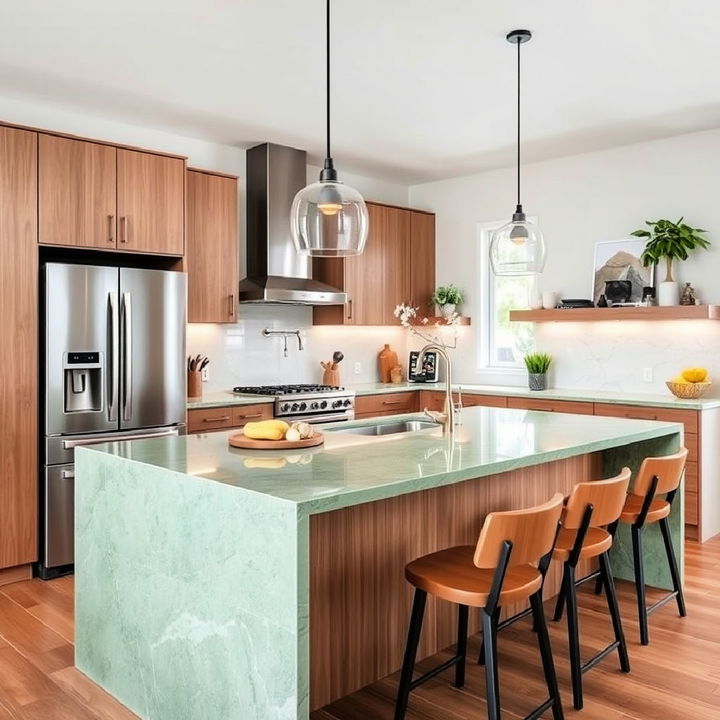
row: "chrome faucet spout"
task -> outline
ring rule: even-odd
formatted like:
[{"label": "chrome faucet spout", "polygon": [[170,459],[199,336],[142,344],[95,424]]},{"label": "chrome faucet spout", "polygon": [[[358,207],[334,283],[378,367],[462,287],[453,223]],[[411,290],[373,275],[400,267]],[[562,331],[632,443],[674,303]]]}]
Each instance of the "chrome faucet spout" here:
[{"label": "chrome faucet spout", "polygon": [[442,423],[443,427],[443,434],[453,435],[455,430],[455,409],[452,397],[452,370],[451,361],[446,349],[436,344],[432,343],[423,347],[420,351],[416,362],[418,369],[422,369],[424,365],[425,354],[430,351],[436,352],[444,361],[445,365],[445,398]]}]

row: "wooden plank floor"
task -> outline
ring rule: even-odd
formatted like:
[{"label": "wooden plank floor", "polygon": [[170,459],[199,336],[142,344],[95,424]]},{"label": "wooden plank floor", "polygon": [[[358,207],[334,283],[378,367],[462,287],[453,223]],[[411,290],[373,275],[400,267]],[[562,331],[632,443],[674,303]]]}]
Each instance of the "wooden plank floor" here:
[{"label": "wooden plank floor", "polygon": [[[580,714],[571,709],[567,640],[564,623],[551,624],[551,636],[567,716],[587,720],[714,720],[720,719],[720,626],[717,611],[720,595],[720,537],[704,545],[688,542],[686,563],[689,618],[678,618],[674,604],[661,609],[650,618],[651,646],[639,646],[633,586],[622,581],[618,586],[625,629],[629,640],[632,671],[628,676],[620,672],[614,655],[584,676],[585,708]],[[0,587],[0,720],[129,720],[136,717],[73,667],[73,578],[64,578],[49,582],[33,580]],[[521,718],[544,697],[544,686],[534,637],[526,620],[502,632],[499,640],[503,718],[509,720]],[[470,662],[466,687],[462,691],[452,687],[449,672],[413,692],[406,720],[481,720],[486,717],[483,669]],[[398,675],[393,675],[312,714],[312,720],[391,720]],[[581,638],[585,658],[611,640],[611,629],[603,598],[596,597],[587,589],[580,592]],[[421,665],[424,670],[450,653],[442,653]],[[470,642],[470,656],[477,655],[479,644],[477,636]]]}]

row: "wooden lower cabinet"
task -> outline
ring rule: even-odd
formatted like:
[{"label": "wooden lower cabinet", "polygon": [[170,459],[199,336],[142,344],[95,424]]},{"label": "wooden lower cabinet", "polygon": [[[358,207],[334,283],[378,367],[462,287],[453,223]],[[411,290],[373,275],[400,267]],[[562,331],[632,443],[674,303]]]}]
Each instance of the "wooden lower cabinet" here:
[{"label": "wooden lower cabinet", "polygon": [[418,393],[414,391],[402,392],[365,396],[357,396],[355,402],[355,418],[360,419],[398,414],[417,412],[419,410],[418,399]]},{"label": "wooden lower cabinet", "polygon": [[[503,396],[464,394],[462,398],[463,407],[469,407],[480,406],[506,408],[509,399]],[[426,409],[436,411],[441,411],[444,409],[445,397],[445,392],[434,390],[420,390],[420,409]],[[457,393],[454,393],[455,400],[457,400]]]},{"label": "wooden lower cabinet", "polygon": [[273,406],[270,402],[252,405],[230,406],[187,410],[187,426],[189,434],[210,432],[244,426],[248,422],[273,418]]},{"label": "wooden lower cabinet", "polygon": [[18,579],[25,573],[18,567],[37,561],[37,484],[38,344],[37,161],[38,133],[0,126],[0,333],[6,349],[0,393],[0,457],[2,468],[0,475],[0,568],[17,568],[1,575]]},{"label": "wooden lower cabinet", "polygon": [[541,399],[509,397],[507,407],[510,408],[542,411],[590,415],[594,414],[594,410],[593,403],[589,402],[563,401],[558,401]]}]

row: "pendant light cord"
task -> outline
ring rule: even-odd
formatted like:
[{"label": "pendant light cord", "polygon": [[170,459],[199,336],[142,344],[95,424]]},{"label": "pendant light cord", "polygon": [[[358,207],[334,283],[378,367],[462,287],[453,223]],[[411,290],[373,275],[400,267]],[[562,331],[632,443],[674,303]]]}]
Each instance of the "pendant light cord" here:
[{"label": "pendant light cord", "polygon": [[331,122],[330,117],[330,0],[326,0],[326,158],[331,158],[330,125]]},{"label": "pendant light cord", "polygon": [[521,42],[517,41],[517,46],[517,204],[519,208],[521,204],[521,180],[520,176],[521,160],[521,73],[520,50]]}]

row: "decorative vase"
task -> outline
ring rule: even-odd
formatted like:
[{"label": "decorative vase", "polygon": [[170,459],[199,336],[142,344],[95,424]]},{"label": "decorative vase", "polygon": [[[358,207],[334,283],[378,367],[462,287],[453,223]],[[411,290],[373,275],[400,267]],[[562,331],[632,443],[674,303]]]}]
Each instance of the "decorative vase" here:
[{"label": "decorative vase", "polygon": [[659,284],[658,293],[658,306],[675,306],[679,304],[680,295],[678,283],[674,281],[664,281]]},{"label": "decorative vase", "polygon": [[439,306],[440,315],[444,318],[447,319],[451,319],[456,310],[456,304],[447,304]]},{"label": "decorative vase", "polygon": [[537,391],[547,390],[547,373],[528,373],[528,385],[530,390]]},{"label": "decorative vase", "polygon": [[378,355],[378,368],[379,378],[381,383],[391,383],[391,369],[399,365],[398,354],[393,350],[389,344],[385,344],[383,349]]}]

